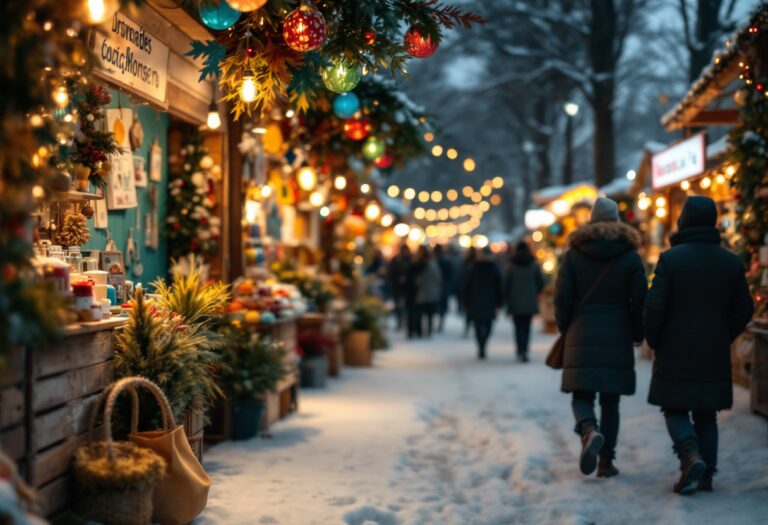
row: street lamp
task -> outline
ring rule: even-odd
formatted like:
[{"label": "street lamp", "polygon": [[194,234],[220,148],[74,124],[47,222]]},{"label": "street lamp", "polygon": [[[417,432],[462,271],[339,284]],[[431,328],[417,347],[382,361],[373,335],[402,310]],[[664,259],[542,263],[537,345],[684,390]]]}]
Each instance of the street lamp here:
[{"label": "street lamp", "polygon": [[578,105],[574,102],[568,102],[564,104],[564,110],[567,116],[565,135],[566,149],[563,170],[563,185],[570,185],[573,181],[573,121],[580,109]]}]

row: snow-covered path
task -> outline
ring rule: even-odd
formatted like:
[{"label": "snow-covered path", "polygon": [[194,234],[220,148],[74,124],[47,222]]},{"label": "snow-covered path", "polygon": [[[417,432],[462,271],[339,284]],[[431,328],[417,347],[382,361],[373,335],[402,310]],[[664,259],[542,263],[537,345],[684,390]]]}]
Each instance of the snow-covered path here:
[{"label": "snow-covered path", "polygon": [[721,414],[720,473],[715,480],[716,493],[682,498],[671,493],[671,485],[678,472],[660,412],[645,403],[651,364],[638,358],[638,394],[622,400],[622,418],[617,463],[622,475],[609,481],[583,477],[578,471],[579,440],[574,433],[568,397],[559,392],[559,373],[546,368],[542,360],[553,338],[539,335],[534,340],[533,362],[523,366],[514,360],[510,323],[505,320],[497,325],[487,362],[476,362],[472,343],[461,338],[459,322],[453,318],[445,333],[429,341],[407,342],[395,334],[393,350],[377,353],[375,369],[345,369],[342,379],[331,381],[326,390],[302,391],[300,413],[273,427],[273,438],[218,445],[206,453],[205,463],[214,480],[207,511],[195,524],[378,525],[634,524],[743,524],[768,522],[768,436],[765,422],[749,413],[747,391],[737,386],[735,410]]}]

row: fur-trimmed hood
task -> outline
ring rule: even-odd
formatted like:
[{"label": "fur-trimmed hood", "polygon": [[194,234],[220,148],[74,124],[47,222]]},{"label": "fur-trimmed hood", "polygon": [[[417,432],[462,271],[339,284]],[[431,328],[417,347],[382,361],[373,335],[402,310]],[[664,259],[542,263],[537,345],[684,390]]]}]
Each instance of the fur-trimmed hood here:
[{"label": "fur-trimmed hood", "polygon": [[620,222],[597,222],[584,225],[572,232],[568,240],[569,247],[576,249],[592,257],[602,259],[611,258],[628,251],[637,249],[642,243],[640,232],[628,225]]}]

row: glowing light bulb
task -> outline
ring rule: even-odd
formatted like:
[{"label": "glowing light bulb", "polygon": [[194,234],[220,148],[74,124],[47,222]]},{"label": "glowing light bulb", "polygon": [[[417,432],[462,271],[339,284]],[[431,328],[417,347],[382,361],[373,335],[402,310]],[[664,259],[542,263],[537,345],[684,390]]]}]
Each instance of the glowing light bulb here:
[{"label": "glowing light bulb", "polygon": [[430,200],[430,196],[429,192],[425,191],[421,191],[418,195],[418,198],[420,202],[425,203],[429,201]]},{"label": "glowing light bulb", "polygon": [[85,0],[85,15],[89,24],[100,24],[112,17],[119,7],[119,2],[116,0]]},{"label": "glowing light bulb", "polygon": [[381,208],[374,201],[368,204],[365,210],[365,218],[372,222],[378,219],[381,213]]},{"label": "glowing light bulb", "polygon": [[458,197],[458,193],[456,190],[452,189],[446,192],[446,198],[450,201],[456,201]]},{"label": "glowing light bulb", "polygon": [[464,159],[463,166],[466,172],[472,172],[476,169],[476,165],[475,161],[471,158]]},{"label": "glowing light bulb", "polygon": [[261,189],[260,193],[261,193],[262,198],[269,198],[272,194],[272,188],[269,184],[265,184]]},{"label": "glowing light bulb", "polygon": [[666,198],[662,196],[660,196],[656,199],[655,203],[656,207],[661,208],[665,207],[667,203]]},{"label": "glowing light bulb", "polygon": [[399,187],[395,185],[390,185],[387,191],[388,196],[395,198],[400,194],[400,189]]},{"label": "glowing light bulb", "polygon": [[441,202],[443,198],[442,193],[436,190],[431,193],[431,198],[433,202]]},{"label": "glowing light bulb", "polygon": [[635,170],[629,170],[628,172],[627,170],[626,176],[627,180],[632,181],[634,181],[636,178],[637,174]]},{"label": "glowing light bulb", "polygon": [[315,191],[310,194],[309,199],[310,204],[315,207],[319,207],[323,206],[325,202],[325,198],[323,194],[319,191]]},{"label": "glowing light bulb", "polygon": [[317,176],[314,170],[310,166],[306,166],[301,168],[298,172],[297,177],[298,184],[300,188],[306,191],[310,191],[314,189],[317,183]]},{"label": "glowing light bulb", "polygon": [[459,237],[459,245],[463,248],[467,249],[467,248],[471,247],[472,241],[471,237],[467,236],[469,235],[464,234]]},{"label": "glowing light bulb", "polygon": [[256,98],[256,89],[255,76],[253,70],[248,68],[243,75],[242,82],[240,90],[240,97],[244,102],[248,103],[253,102]]},{"label": "glowing light bulb", "polygon": [[489,239],[484,235],[476,235],[473,239],[473,244],[478,248],[482,248],[480,249],[487,247],[489,243]]},{"label": "glowing light bulb", "polygon": [[658,208],[655,213],[656,217],[660,218],[661,219],[667,216],[667,209],[665,208]]},{"label": "glowing light bulb", "polygon": [[404,191],[403,195],[406,200],[413,200],[416,196],[416,191],[412,188],[408,188]]},{"label": "glowing light bulb", "polygon": [[394,228],[394,233],[399,237],[406,237],[409,233],[410,229],[409,225],[408,225],[404,223],[398,223]]},{"label": "glowing light bulb", "polygon": [[320,210],[319,212],[321,216],[321,217],[325,217],[329,216],[330,212],[330,210],[327,206],[323,206]]},{"label": "glowing light bulb", "polygon": [[455,160],[458,156],[458,152],[455,148],[451,148],[447,150],[446,154],[447,158],[451,160]]},{"label": "glowing light bulb", "polygon": [[360,187],[360,189],[361,193],[366,194],[368,194],[370,191],[370,185],[366,183],[363,183]]},{"label": "glowing light bulb", "polygon": [[69,103],[70,99],[68,91],[65,86],[59,86],[54,89],[52,94],[53,100],[57,107],[62,109],[66,107]]},{"label": "glowing light bulb", "polygon": [[385,214],[381,219],[381,225],[384,227],[389,227],[393,224],[394,220],[394,219],[393,215],[389,214]]},{"label": "glowing light bulb", "polygon": [[541,231],[536,231],[532,233],[532,240],[535,242],[541,242],[543,239],[543,235]]},{"label": "glowing light bulb", "polygon": [[700,182],[700,187],[703,189],[707,189],[711,186],[712,182],[712,180],[708,177],[704,177]]},{"label": "glowing light bulb", "polygon": [[347,186],[347,179],[342,175],[338,175],[334,180],[334,188],[340,191],[344,190]]},{"label": "glowing light bulb", "polygon": [[643,211],[647,210],[651,205],[652,203],[651,199],[647,197],[641,197],[638,201],[638,208]]},{"label": "glowing light bulb", "polygon": [[209,108],[209,111],[207,117],[207,127],[212,130],[218,129],[221,125],[221,119],[215,102],[212,102]]},{"label": "glowing light bulb", "polygon": [[689,181],[686,180],[686,181],[681,182],[680,188],[684,191],[688,191],[689,190],[691,186]]},{"label": "glowing light bulb", "polygon": [[726,180],[726,177],[722,174],[720,174],[716,176],[715,181],[718,184],[724,184]]},{"label": "glowing light bulb", "polygon": [[432,155],[436,157],[440,157],[443,153],[443,147],[439,145],[435,145],[432,149]]},{"label": "glowing light bulb", "polygon": [[424,134],[424,138],[425,142],[430,142],[434,141],[434,134],[430,132],[428,132]]}]

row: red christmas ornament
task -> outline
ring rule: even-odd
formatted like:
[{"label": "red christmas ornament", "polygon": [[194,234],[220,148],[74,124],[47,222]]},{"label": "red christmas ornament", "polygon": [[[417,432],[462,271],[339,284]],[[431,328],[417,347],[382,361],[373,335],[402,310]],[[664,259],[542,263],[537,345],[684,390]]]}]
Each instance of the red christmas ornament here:
[{"label": "red christmas ornament", "polygon": [[416,58],[427,58],[433,55],[438,48],[438,44],[433,42],[427,33],[418,25],[414,25],[405,33],[404,42],[408,54]]},{"label": "red christmas ornament", "polygon": [[374,160],[374,164],[377,168],[382,169],[386,169],[390,168],[393,164],[394,160],[393,155],[388,152]]},{"label": "red christmas ornament", "polygon": [[370,133],[372,129],[372,125],[368,119],[364,117],[354,118],[356,117],[352,117],[346,121],[345,120],[344,130],[348,137],[356,141],[364,140]]},{"label": "red christmas ornament", "polygon": [[323,16],[318,10],[311,7],[301,6],[290,12],[283,22],[283,36],[288,46],[297,51],[304,52],[315,50],[319,48],[323,43],[326,37],[326,23]]},{"label": "red christmas ornament", "polygon": [[253,46],[249,44],[246,48],[246,53],[247,57],[251,58],[255,58],[257,54],[256,48]]},{"label": "red christmas ornament", "polygon": [[372,29],[367,31],[364,33],[365,44],[369,46],[373,46],[376,43],[377,39],[377,33]]}]

